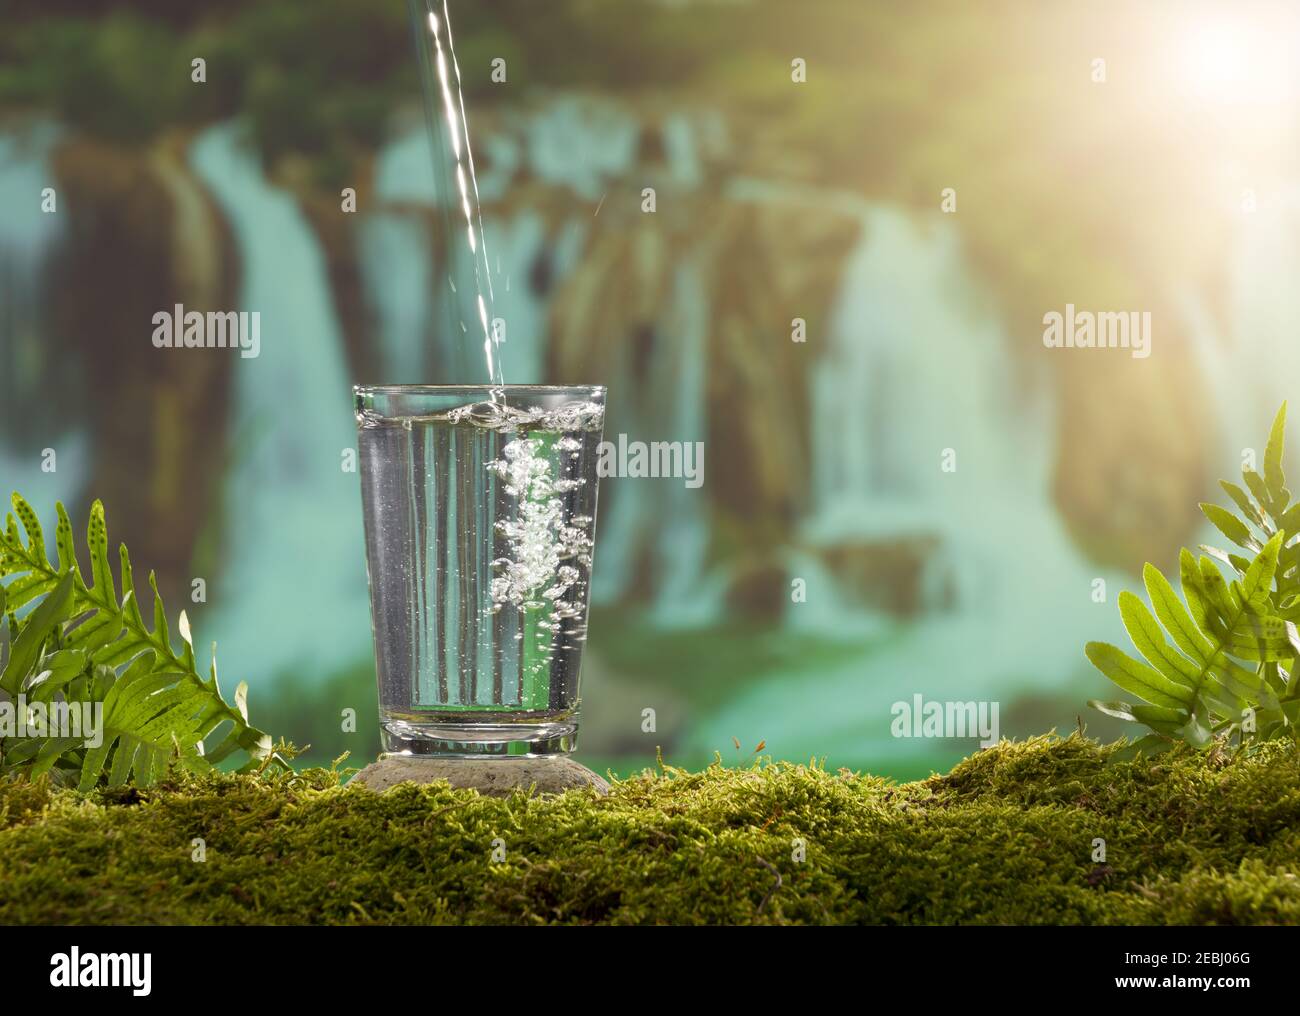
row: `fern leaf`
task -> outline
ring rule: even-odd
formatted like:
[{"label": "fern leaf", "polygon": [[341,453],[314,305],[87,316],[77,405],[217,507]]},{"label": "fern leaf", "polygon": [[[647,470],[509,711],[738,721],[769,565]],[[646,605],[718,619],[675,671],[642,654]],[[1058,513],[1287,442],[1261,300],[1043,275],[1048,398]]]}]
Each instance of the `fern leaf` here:
[{"label": "fern leaf", "polygon": [[[1300,542],[1292,542],[1293,529],[1300,524],[1300,505],[1291,506],[1282,466],[1286,409],[1285,403],[1274,420],[1264,458],[1263,475],[1243,468],[1245,489],[1223,480],[1221,486],[1244,518],[1209,502],[1200,506],[1205,515],[1229,540],[1252,553],[1249,557],[1208,547],[1200,559],[1184,548],[1178,557],[1182,598],[1158,569],[1148,563],[1143,573],[1150,609],[1133,593],[1122,593],[1118,602],[1124,625],[1145,664],[1113,646],[1089,642],[1086,655],[1112,682],[1148,703],[1092,702],[1103,712],[1204,749],[1225,731],[1257,730],[1260,737],[1291,736],[1300,739],[1300,558]],[[1226,580],[1215,559],[1226,564],[1237,573]],[[1258,726],[1249,729],[1243,719],[1249,709]],[[1251,530],[1252,526],[1266,537],[1262,543]]]},{"label": "fern leaf", "polygon": [[1089,700],[1088,704],[1102,713],[1125,721],[1141,723],[1160,733],[1174,734],[1184,725],[1188,714],[1184,711],[1152,706],[1134,706],[1126,702]]},{"label": "fern leaf", "polygon": [[1293,535],[1300,530],[1300,504],[1295,504],[1288,508],[1278,519],[1278,528],[1286,531],[1286,533]]},{"label": "fern leaf", "polygon": [[1207,662],[1213,657],[1213,645],[1201,631],[1178,597],[1172,586],[1159,570],[1149,563],[1144,566],[1143,576],[1148,595],[1159,619],[1182,651],[1199,662]]},{"label": "fern leaf", "polygon": [[1248,569],[1242,583],[1247,601],[1254,604],[1264,604],[1270,594],[1281,550],[1283,534],[1279,533],[1271,538]]},{"label": "fern leaf", "polygon": [[71,616],[73,605],[73,573],[68,573],[57,583],[53,592],[43,600],[26,621],[13,644],[8,662],[0,679],[0,690],[17,695],[22,682],[36,661],[43,645],[55,629]]},{"label": "fern leaf", "polygon": [[1107,643],[1091,642],[1085,646],[1085,652],[1091,662],[1118,686],[1151,704],[1174,710],[1186,710],[1192,699],[1188,689],[1168,678],[1155,669],[1132,658],[1117,647]]},{"label": "fern leaf", "polygon": [[34,600],[48,593],[58,584],[58,576],[42,572],[27,574],[8,586],[8,609],[15,612]]},{"label": "fern leaf", "polygon": [[1285,488],[1285,478],[1282,466],[1284,447],[1287,403],[1283,402],[1274,419],[1266,447],[1264,462],[1264,480],[1278,510],[1274,514],[1279,514],[1286,506],[1286,502],[1289,498]]},{"label": "fern leaf", "polygon": [[1220,480],[1220,486],[1226,492],[1237,507],[1248,520],[1271,537],[1272,533],[1262,511],[1257,507],[1244,490],[1235,484],[1225,480]]},{"label": "fern leaf", "polygon": [[1207,710],[1203,706],[1197,708],[1187,722],[1178,732],[1178,736],[1192,746],[1199,749],[1204,749],[1211,744],[1213,736],[1212,724]]},{"label": "fern leaf", "polygon": [[1279,513],[1274,511],[1275,506],[1273,497],[1263,478],[1253,470],[1243,468],[1242,475],[1247,488],[1258,503],[1270,514],[1276,517]]},{"label": "fern leaf", "polygon": [[[81,788],[88,789],[106,776],[112,786],[132,779],[144,786],[160,776],[174,757],[189,768],[202,770],[242,749],[255,761],[272,755],[271,738],[249,724],[242,686],[233,705],[220,696],[214,661],[211,679],[204,679],[197,670],[188,619],[181,619],[182,650],[173,648],[165,607],[151,573],[152,627],[146,622],[138,604],[129,556],[124,546],[119,549],[120,600],[108,553],[108,537],[103,505],[93,503],[87,529],[91,583],[85,583],[78,564],[70,520],[60,503],[54,541],[59,565],[51,565],[39,521],[28,503],[16,494],[0,543],[0,579],[13,579],[0,587],[0,609],[14,610],[40,600],[19,627],[0,684],[8,692],[24,686],[45,702],[56,696],[103,703],[103,742],[94,747],[69,739],[29,739],[6,750],[5,765],[23,764],[34,774],[55,765],[81,767]],[[215,759],[202,742],[224,730]]]},{"label": "fern leaf", "polygon": [[27,502],[15,494],[12,499],[13,509],[27,536],[27,558],[34,563],[38,561],[47,562],[43,533],[37,515]]},{"label": "fern leaf", "polygon": [[[1161,625],[1135,594],[1125,591],[1120,594],[1119,605],[1122,619],[1133,643],[1148,663],[1171,681],[1186,688],[1189,693],[1195,691],[1203,674],[1204,666],[1199,667],[1172,647],[1165,640]],[[1191,701],[1190,693],[1186,700]]]},{"label": "fern leaf", "polygon": [[176,683],[181,674],[153,672],[146,657],[140,657],[117,681],[104,699],[103,742],[100,747],[87,752],[82,768],[80,786],[85,791],[98,783],[111,750],[114,762],[109,773],[109,785],[120,785],[134,773],[137,784],[148,785],[161,774],[174,749],[191,769],[199,765],[200,739],[195,730],[195,716],[208,702],[207,695]]},{"label": "fern leaf", "polygon": [[1202,502],[1199,507],[1210,522],[1235,544],[1255,553],[1260,551],[1261,545],[1251,534],[1247,526],[1234,515],[1220,506],[1209,502]]}]

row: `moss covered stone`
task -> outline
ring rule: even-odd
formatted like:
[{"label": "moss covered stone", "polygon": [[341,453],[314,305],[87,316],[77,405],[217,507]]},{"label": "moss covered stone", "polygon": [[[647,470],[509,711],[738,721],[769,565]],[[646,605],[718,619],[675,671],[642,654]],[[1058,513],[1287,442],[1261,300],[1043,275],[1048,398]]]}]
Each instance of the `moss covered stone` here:
[{"label": "moss covered stone", "polygon": [[[1300,759],[1280,742],[1249,755],[1181,755],[1172,760],[1106,763],[1114,749],[1077,736],[1003,744],[970,757],[945,775],[901,786],[879,778],[786,763],[689,773],[668,767],[614,783],[608,798],[583,790],[556,797],[492,799],[442,785],[402,785],[382,795],[342,785],[338,774],[320,770],[274,776],[177,779],[146,791],[102,791],[89,799],[42,783],[0,782],[0,923],[952,923],[1293,923],[1300,918]],[[1105,840],[1105,863],[1093,860],[1097,839]]]}]

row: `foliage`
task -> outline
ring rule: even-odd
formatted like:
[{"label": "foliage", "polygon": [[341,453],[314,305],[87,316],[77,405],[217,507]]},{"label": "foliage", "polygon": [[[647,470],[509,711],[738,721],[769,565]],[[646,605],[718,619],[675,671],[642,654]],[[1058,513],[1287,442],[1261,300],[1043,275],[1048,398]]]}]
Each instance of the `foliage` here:
[{"label": "foliage", "polygon": [[[805,765],[763,764],[690,773],[669,767],[614,782],[606,799],[583,790],[549,798],[489,798],[443,785],[402,785],[383,794],[340,786],[338,774],[317,770],[256,780],[220,774],[169,780],[149,790],[99,790],[87,800],[43,784],[0,780],[0,924],[743,924],[999,924],[1294,923],[1300,920],[1300,771],[1290,744],[1273,741],[1247,759],[1182,749],[1158,761],[1107,762],[1115,750],[1074,735],[998,745],[961,762],[950,774],[908,784]],[[204,840],[206,863],[192,863],[190,842]],[[493,840],[504,840],[505,859],[493,862]],[[1093,860],[1097,837],[1105,840],[1105,860]]]},{"label": "foliage", "polygon": [[[1125,590],[1118,601],[1124,624],[1144,662],[1107,643],[1090,642],[1085,649],[1089,660],[1118,686],[1147,704],[1135,705],[1121,701],[1090,703],[1108,715],[1144,724],[1156,732],[1138,741],[1134,749],[1146,753],[1163,751],[1179,740],[1205,750],[1218,739],[1238,735],[1242,741],[1265,741],[1284,737],[1300,742],[1300,639],[1295,622],[1300,619],[1300,543],[1293,538],[1300,529],[1300,504],[1292,505],[1282,466],[1286,409],[1284,402],[1274,421],[1265,452],[1262,475],[1248,466],[1242,467],[1245,489],[1228,481],[1220,481],[1237,512],[1209,503],[1200,505],[1207,519],[1248,556],[1205,546],[1199,559],[1184,547],[1180,556],[1181,600],[1168,579],[1149,562],[1144,569],[1145,587],[1154,613],[1134,594]],[[1236,577],[1226,581],[1215,559],[1235,571]]]},{"label": "foliage", "polygon": [[[276,759],[269,736],[248,724],[245,683],[237,687],[232,705],[219,692],[214,654],[208,679],[198,675],[188,619],[182,611],[178,625],[183,649],[176,653],[154,575],[148,577],[153,593],[152,630],[141,613],[127,549],[119,547],[121,598],[109,562],[104,507],[96,500],[91,510],[87,536],[91,565],[91,584],[86,584],[77,561],[70,521],[62,504],[57,504],[57,565],[50,562],[38,516],[19,494],[12,495],[13,509],[0,540],[0,580],[0,614],[11,634],[9,656],[0,669],[0,690],[15,698],[9,716],[30,710],[33,729],[0,739],[0,770],[38,776],[52,769],[79,773],[79,790],[89,791],[105,777],[113,788],[130,780],[145,787],[165,774],[173,759],[186,769],[201,773],[240,752],[248,756],[248,769]],[[81,736],[51,736],[55,707],[78,716],[79,725],[59,731]],[[98,728],[99,737],[89,736],[83,716]]]}]

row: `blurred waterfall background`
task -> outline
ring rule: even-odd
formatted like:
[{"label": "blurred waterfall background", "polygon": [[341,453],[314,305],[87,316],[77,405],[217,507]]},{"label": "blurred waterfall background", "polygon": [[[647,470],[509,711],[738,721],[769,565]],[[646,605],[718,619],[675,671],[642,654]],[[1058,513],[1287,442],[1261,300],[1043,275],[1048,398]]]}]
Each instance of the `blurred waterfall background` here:
[{"label": "blurred waterfall background", "polygon": [[[1106,690],[1081,653],[1086,639],[1123,640],[1115,599],[1149,559],[1164,568],[1208,534],[1195,509],[1263,438],[1300,365],[1300,174],[1297,12],[1280,3],[998,4],[733,1],[450,2],[506,382],[608,385],[607,438],[704,443],[704,484],[619,476],[602,480],[579,758],[627,772],[663,758],[686,766],[765,754],[908,777],[949,765],[976,742],[892,738],[891,704],[913,698],[999,702],[1003,735],[1074,728],[1120,733],[1083,704]],[[433,172],[405,0],[325,0],[309,5],[113,0],[10,1],[0,36],[0,486],[22,491],[47,518],[59,498],[82,516],[92,496],[106,501],[110,529],[192,619],[198,645],[217,639],[223,686],[246,679],[255,720],[326,762],[347,750],[360,762],[377,751],[374,684],[349,389],[352,383],[483,382],[481,340],[455,327],[466,265],[445,224],[459,197]],[[153,348],[151,315],[174,306],[261,313],[261,355]],[[1067,307],[1152,313],[1152,355],[1044,347],[1043,315]]]}]

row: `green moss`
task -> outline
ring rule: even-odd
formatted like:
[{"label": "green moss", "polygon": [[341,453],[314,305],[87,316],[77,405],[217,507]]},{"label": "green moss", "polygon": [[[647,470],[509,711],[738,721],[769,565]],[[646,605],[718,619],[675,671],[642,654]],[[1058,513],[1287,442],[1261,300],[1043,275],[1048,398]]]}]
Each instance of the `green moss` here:
[{"label": "green moss", "polygon": [[[45,783],[0,782],[0,922],[5,923],[828,923],[1289,923],[1300,920],[1300,770],[1293,749],[1278,745],[1234,758],[1186,754],[1172,761],[1104,764],[1112,749],[1074,735],[1003,744],[961,762],[949,774],[910,784],[786,763],[689,773],[671,768],[616,782],[605,800],[583,791],[551,799],[491,799],[444,786],[402,786],[382,795],[341,785],[338,775],[322,770],[260,778],[221,775],[81,798]],[[1106,864],[1092,861],[1095,837],[1106,840]],[[204,840],[206,861],[192,860],[195,837]],[[493,862],[494,840],[504,845],[504,861]],[[806,843],[806,859],[794,860],[797,839]]]}]

